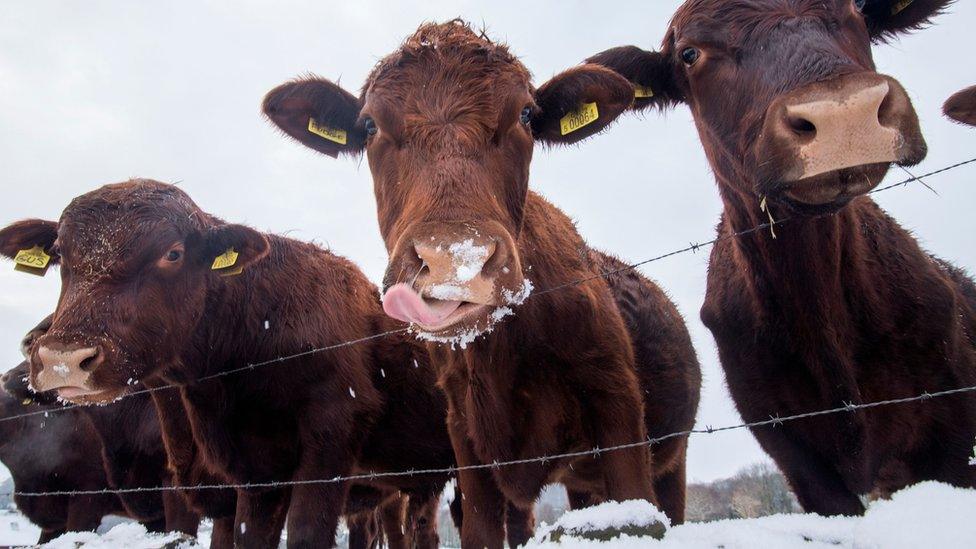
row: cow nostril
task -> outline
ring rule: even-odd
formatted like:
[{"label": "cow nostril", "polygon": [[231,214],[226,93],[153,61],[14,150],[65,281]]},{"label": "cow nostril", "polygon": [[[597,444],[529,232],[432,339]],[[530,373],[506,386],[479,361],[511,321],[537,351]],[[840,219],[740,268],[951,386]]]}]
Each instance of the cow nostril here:
[{"label": "cow nostril", "polygon": [[787,116],[787,122],[791,129],[798,135],[804,137],[810,137],[815,135],[817,130],[816,125],[806,118],[797,116]]},{"label": "cow nostril", "polygon": [[96,347],[92,355],[82,360],[79,364],[80,368],[85,371],[91,371],[101,363],[102,359],[102,355],[99,349]]}]

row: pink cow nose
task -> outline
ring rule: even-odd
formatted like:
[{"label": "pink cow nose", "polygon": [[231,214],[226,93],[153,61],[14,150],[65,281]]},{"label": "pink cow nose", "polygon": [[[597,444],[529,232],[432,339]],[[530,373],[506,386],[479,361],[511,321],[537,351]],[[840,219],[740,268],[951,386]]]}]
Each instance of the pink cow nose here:
[{"label": "pink cow nose", "polygon": [[105,361],[104,353],[97,347],[64,346],[56,343],[50,344],[44,343],[37,348],[36,361],[42,366],[33,379],[34,390],[45,391],[64,388],[83,389],[88,390],[90,374]]},{"label": "pink cow nose", "polygon": [[97,347],[89,347],[60,350],[56,350],[42,345],[38,350],[38,356],[44,368],[52,368],[57,374],[59,369],[91,371],[101,363],[101,354]]}]

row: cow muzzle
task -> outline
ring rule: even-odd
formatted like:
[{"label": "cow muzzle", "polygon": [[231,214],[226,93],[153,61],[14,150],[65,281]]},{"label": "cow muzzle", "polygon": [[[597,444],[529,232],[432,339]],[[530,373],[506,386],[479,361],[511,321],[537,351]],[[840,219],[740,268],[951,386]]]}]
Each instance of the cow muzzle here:
[{"label": "cow muzzle", "polygon": [[479,334],[489,329],[493,323],[511,311],[511,307],[521,303],[528,291],[514,240],[508,232],[492,223],[425,223],[408,230],[395,247],[385,281],[387,289],[383,297],[384,310],[389,316],[412,324],[421,333],[449,337],[462,333]]},{"label": "cow muzzle", "polygon": [[917,115],[904,88],[892,78],[871,72],[864,72],[841,76],[797,89],[775,100],[767,112],[761,136],[757,142],[756,156],[761,180],[774,183],[780,191],[798,202],[810,204],[824,204],[866,193],[880,182],[891,163],[914,165],[923,160],[928,150],[919,128]]},{"label": "cow muzzle", "polygon": [[80,403],[104,402],[117,397],[118,391],[107,391],[94,388],[92,376],[106,361],[106,353],[101,345],[89,346],[62,343],[54,340],[48,336],[44,336],[38,340],[34,354],[31,358],[31,387],[37,392],[56,391],[59,397],[68,401]]}]

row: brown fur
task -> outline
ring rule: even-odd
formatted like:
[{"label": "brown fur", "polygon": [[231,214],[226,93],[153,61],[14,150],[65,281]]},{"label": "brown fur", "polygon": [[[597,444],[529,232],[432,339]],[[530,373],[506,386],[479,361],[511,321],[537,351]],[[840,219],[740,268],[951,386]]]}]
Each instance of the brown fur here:
[{"label": "brown fur", "polygon": [[[610,67],[633,81],[660,90],[660,96],[637,104],[636,108],[684,102],[690,105],[725,205],[711,259],[702,318],[715,336],[731,394],[743,418],[748,421],[968,386],[976,383],[976,288],[965,273],[923,251],[913,237],[861,192],[820,208],[803,207],[777,192],[776,171],[753,156],[766,108],[779,96],[847,74],[875,75],[869,42],[920,27],[949,3],[944,0],[917,0],[895,15],[890,1],[869,1],[862,16],[848,1],[774,0],[688,0],[674,17],[660,52],[647,52],[631,46],[609,50],[588,60]],[[966,395],[932,401],[801,420],[780,426],[755,428],[752,432],[785,473],[805,509],[823,514],[857,514],[863,512],[859,494],[885,495],[914,482],[928,479],[976,487],[976,469],[967,465],[976,431],[976,402]],[[844,178],[860,178],[875,187],[890,167],[882,163],[828,174],[819,184],[844,184]],[[900,160],[907,165],[921,160],[925,151],[913,110],[902,111],[904,138],[916,141],[914,153]],[[731,239],[731,235],[768,221],[759,203],[765,196],[774,218],[790,217],[788,222],[775,228],[776,238],[767,230]],[[690,45],[700,47],[704,57],[687,69],[679,52]]]},{"label": "brown fur", "polygon": [[949,98],[944,105],[943,110],[946,116],[960,123],[972,126],[976,126],[976,86],[972,86],[958,92]]},{"label": "brown fur", "polygon": [[[177,483],[213,478],[238,484],[328,478],[362,472],[447,467],[454,462],[444,425],[444,404],[422,348],[402,335],[300,356],[283,363],[200,383],[193,380],[241,366],[363,338],[395,327],[381,313],[375,288],[352,263],[316,246],[222,222],[199,209],[186,194],[173,186],[147,180],[135,180],[101,188],[73,200],[58,222],[25,221],[0,231],[0,250],[7,251],[19,241],[54,232],[57,238],[39,242],[61,263],[62,293],[50,330],[33,344],[32,381],[38,374],[37,350],[44,345],[80,344],[98,347],[101,362],[91,371],[89,400],[120,395],[131,389],[130,377],[152,387],[178,383],[179,388],[153,392]],[[276,546],[287,514],[289,547],[331,546],[350,484],[339,482],[277,489],[244,489],[237,492],[233,538],[235,547]],[[422,499],[437,496],[447,478],[446,474],[382,478],[376,485]],[[232,246],[239,254],[240,276],[222,277],[210,270],[214,258]]]},{"label": "brown fur", "polygon": [[[109,486],[102,464],[100,450],[92,427],[78,410],[65,412],[37,415],[0,422],[0,460],[9,469],[17,492],[39,492],[89,490],[100,490]],[[98,528],[103,517],[110,514],[123,515],[125,511],[119,498],[113,495],[48,496],[34,497],[16,495],[14,499],[19,511],[42,530],[38,543],[45,543],[69,531],[93,531]],[[30,402],[25,405],[23,396],[15,396],[0,390],[0,417],[8,417],[48,409],[53,412],[62,406],[56,403],[40,405]],[[22,370],[26,372],[26,364],[22,364]]]},{"label": "brown fur", "polygon": [[[434,232],[471,231],[492,245],[493,255],[481,274],[494,283],[495,297],[527,276],[538,290],[595,276],[621,263],[588,247],[565,214],[528,189],[528,171],[535,139],[550,143],[575,142],[603,129],[633,101],[633,86],[600,66],[574,67],[535,90],[524,67],[503,45],[495,44],[457,20],[443,24],[425,24],[373,70],[359,101],[327,80],[307,79],[283,85],[267,94],[264,111],[285,133],[327,154],[366,152],[374,178],[380,228],[391,254],[385,285],[413,280],[419,289],[427,276],[413,249],[414,242],[427,242]],[[650,434],[684,430],[693,424],[701,381],[697,361],[682,319],[667,297],[649,281],[631,272],[606,280],[601,278],[530,298],[510,317],[462,349],[432,343],[428,346],[448,401],[448,425],[459,465],[482,464],[641,441]],[[590,457],[461,472],[464,547],[501,547],[505,538],[505,516],[522,526],[532,522],[527,511],[547,483],[559,482],[596,500],[658,499],[676,523],[684,516],[684,438],[650,452],[645,447]],[[599,103],[599,120],[563,137],[559,131],[559,119],[585,101]],[[326,144],[301,126],[310,118],[348,130],[354,137],[345,148]],[[508,542],[514,546],[526,541],[532,529],[508,526]],[[366,134],[366,119],[380,128],[374,137]],[[519,119],[524,108],[531,112],[529,126]]]}]

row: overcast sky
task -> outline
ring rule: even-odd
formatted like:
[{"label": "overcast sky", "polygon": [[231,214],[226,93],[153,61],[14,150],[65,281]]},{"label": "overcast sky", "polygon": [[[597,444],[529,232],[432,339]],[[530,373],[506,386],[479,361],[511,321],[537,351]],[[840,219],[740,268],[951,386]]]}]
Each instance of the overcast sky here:
[{"label": "overcast sky", "polygon": [[[260,99],[274,86],[307,71],[338,80],[355,93],[377,59],[390,52],[423,21],[461,17],[486,26],[494,39],[508,42],[536,77],[536,85],[595,52],[621,44],[656,47],[678,0],[589,3],[576,1],[437,1],[385,3],[370,1],[295,1],[263,2],[5,2],[0,17],[0,161],[3,198],[0,202],[0,225],[30,216],[56,219],[71,198],[101,185],[137,176],[180,183],[201,207],[228,220],[321,243],[354,260],[378,283],[387,260],[377,228],[370,175],[365,163],[323,157],[280,136],[259,114]],[[610,131],[575,148],[536,151],[530,184],[575,218],[588,242],[634,262],[713,237],[721,205],[687,108],[623,120]],[[976,1],[960,2],[932,28],[875,50],[879,69],[900,79],[914,99],[931,152],[918,173],[976,156],[976,133],[941,119],[939,106],[953,92],[976,82],[976,60],[970,44],[976,21]],[[934,253],[976,272],[975,167],[966,167],[928,180],[940,196],[916,185],[879,194],[876,199]],[[698,423],[719,426],[740,421],[728,396],[712,338],[697,317],[704,296],[707,251],[654,263],[642,269],[671,294],[688,321],[706,377]],[[11,262],[0,263],[0,358],[12,367],[20,360],[17,343],[25,331],[54,308],[59,280],[55,271],[43,279],[14,272]],[[693,438],[689,455],[689,478],[704,480],[730,475],[743,466],[766,458],[746,431]],[[895,170],[888,181],[902,180],[905,174]]]}]

